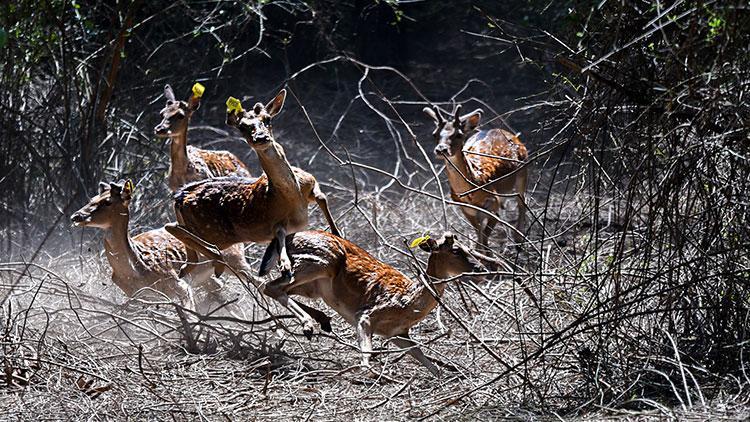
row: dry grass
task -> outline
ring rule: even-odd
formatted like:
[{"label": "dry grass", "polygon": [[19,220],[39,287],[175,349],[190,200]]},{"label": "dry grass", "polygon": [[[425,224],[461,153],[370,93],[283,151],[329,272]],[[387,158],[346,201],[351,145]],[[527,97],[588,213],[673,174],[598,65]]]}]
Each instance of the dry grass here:
[{"label": "dry grass", "polygon": [[[566,276],[566,257],[587,242],[587,230],[561,230],[557,243],[568,246],[544,251],[541,269],[536,264],[531,244],[516,255],[512,247],[503,254],[516,268],[517,278],[541,295],[545,323],[540,320],[540,309],[508,275],[477,286],[463,282],[448,289],[443,301],[485,346],[479,344],[446,310],[441,311],[442,329],[435,311],[411,332],[429,354],[451,362],[460,370],[435,379],[409,356],[405,357],[377,338],[375,345],[386,351],[378,356],[373,375],[360,368],[354,330],[339,317],[334,318],[334,334],[320,333],[308,342],[294,319],[286,319],[282,308],[229,278],[226,286],[239,300],[231,305],[233,314],[249,322],[239,324],[219,315],[215,320],[200,322],[191,313],[189,335],[174,306],[126,299],[109,281],[108,265],[91,242],[92,252],[68,251],[49,257],[46,265],[30,265],[3,308],[2,345],[5,373],[1,414],[5,417],[34,419],[40,414],[51,419],[116,418],[153,419],[262,419],[294,418],[380,420],[435,416],[441,418],[532,418],[542,407],[576,415],[578,406],[590,409],[587,376],[581,353],[587,334],[579,334],[551,346],[543,346],[583,314],[592,294],[587,285]],[[403,239],[419,234],[414,227],[430,227],[435,217],[420,210],[439,209],[439,203],[414,194],[384,194],[378,199],[368,197],[340,220],[345,232],[379,258],[408,272],[409,259],[403,255]],[[742,389],[732,396],[716,396],[691,408],[690,417],[722,415],[732,417],[747,415]],[[600,400],[596,417],[633,418],[681,417],[668,403],[645,402],[633,410],[611,408]],[[586,213],[584,202],[563,201],[558,194],[547,206],[561,211],[545,225],[575,226]],[[4,286],[19,278],[23,263],[5,263],[0,267]],[[455,231],[470,233],[468,225],[449,208]],[[257,264],[260,247],[249,250],[251,263]],[[334,208],[340,212],[341,195],[334,195]],[[493,239],[498,246],[506,242],[500,232]],[[317,211],[312,226],[323,227]],[[393,248],[378,241],[376,233],[380,234]],[[366,220],[378,221],[377,233]],[[529,236],[533,238],[540,230],[538,223]],[[270,314],[282,319],[264,321]],[[512,220],[513,210],[505,216]]]}]

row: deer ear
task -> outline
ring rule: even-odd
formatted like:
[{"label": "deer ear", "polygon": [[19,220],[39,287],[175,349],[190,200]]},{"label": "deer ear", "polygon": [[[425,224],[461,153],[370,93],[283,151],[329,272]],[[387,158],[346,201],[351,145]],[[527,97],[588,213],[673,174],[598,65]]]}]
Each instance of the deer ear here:
[{"label": "deer ear", "polygon": [[172,102],[176,101],[175,95],[173,90],[171,86],[168,84],[166,84],[164,90],[164,94],[167,100]]},{"label": "deer ear", "polygon": [[474,129],[479,125],[483,111],[482,109],[476,109],[470,113],[463,115],[460,119],[462,123],[464,128],[464,132],[470,131]]},{"label": "deer ear", "polygon": [[273,100],[270,101],[266,106],[266,110],[272,118],[273,117],[280,112],[283,107],[285,100],[286,94],[286,90],[282,89]]},{"label": "deer ear", "polygon": [[424,113],[433,120],[436,125],[439,125],[440,122],[438,117],[433,109],[429,107],[424,107],[423,110]]},{"label": "deer ear", "polygon": [[443,236],[444,242],[443,240],[443,245],[448,248],[452,248],[454,244],[455,239],[455,235],[451,232],[445,232]]},{"label": "deer ear", "polygon": [[100,194],[110,189],[110,185],[104,182],[100,182],[98,186],[98,193]]},{"label": "deer ear", "polygon": [[241,113],[236,113],[233,111],[227,111],[226,118],[226,124],[231,127],[236,127],[242,117]]},{"label": "deer ear", "polygon": [[200,106],[201,100],[201,99],[194,96],[191,96],[188,101],[188,109],[192,112],[196,111]]},{"label": "deer ear", "polygon": [[109,185],[109,189],[111,194],[119,196],[121,195],[123,185],[120,183],[110,182]]},{"label": "deer ear", "polygon": [[419,247],[426,252],[431,252],[437,249],[437,244],[435,240],[431,238],[429,238],[419,244]]},{"label": "deer ear", "polygon": [[226,124],[231,127],[236,127],[243,116],[244,111],[242,107],[241,102],[239,99],[230,96],[226,101],[227,111]]}]

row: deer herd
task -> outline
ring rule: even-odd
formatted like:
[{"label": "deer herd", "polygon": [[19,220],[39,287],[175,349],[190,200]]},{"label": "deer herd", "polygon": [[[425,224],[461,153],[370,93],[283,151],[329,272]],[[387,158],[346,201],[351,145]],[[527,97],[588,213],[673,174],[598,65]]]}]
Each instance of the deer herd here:
[{"label": "deer herd", "polygon": [[[355,328],[364,367],[369,367],[373,334],[381,335],[410,354],[436,376],[440,373],[435,364],[451,368],[434,358],[428,358],[410,338],[408,331],[435,308],[448,280],[489,275],[499,261],[459,243],[449,231],[437,238],[421,237],[411,244],[429,253],[426,272],[412,279],[341,236],[329,208],[327,198],[313,175],[289,164],[284,149],[272,132],[272,120],[283,108],[287,92],[282,89],[268,104],[258,103],[246,111],[234,97],[227,101],[226,125],[236,128],[258,157],[263,172],[254,178],[250,169],[231,152],[200,149],[187,144],[188,126],[193,113],[199,108],[205,87],[196,83],[187,101],[177,100],[169,84],[164,89],[166,104],[160,113],[162,120],[154,129],[154,136],[171,140],[168,185],[173,194],[176,222],[131,237],[128,232],[129,206],[135,187],[131,180],[99,184],[98,194],[70,217],[74,225],[103,229],[105,255],[112,268],[112,282],[130,297],[147,290],[189,308],[199,306],[194,290],[206,293],[208,298],[222,290],[221,274],[227,269],[243,283],[249,283],[290,311],[301,322],[304,335],[311,337],[316,321],[323,331],[331,331],[330,319],[325,313],[296,301],[291,297],[319,298]],[[495,215],[508,197],[516,198],[518,218],[512,233],[517,243],[523,239],[526,208],[527,150],[517,136],[502,129],[480,129],[481,108],[463,115],[459,106],[446,118],[438,107],[425,107],[424,112],[435,123],[436,157],[444,160],[452,198],[476,232],[479,249],[487,249],[489,237],[498,219]],[[245,257],[245,243],[268,244],[257,274],[267,276],[276,265],[280,276],[269,282],[255,276]],[[331,231],[308,230],[308,204],[317,203]]]}]

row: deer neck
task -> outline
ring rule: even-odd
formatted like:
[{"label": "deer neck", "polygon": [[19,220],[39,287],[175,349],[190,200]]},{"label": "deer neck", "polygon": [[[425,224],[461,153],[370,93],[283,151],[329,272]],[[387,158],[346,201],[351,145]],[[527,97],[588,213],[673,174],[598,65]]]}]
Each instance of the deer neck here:
[{"label": "deer neck", "polygon": [[274,141],[272,141],[271,145],[263,150],[257,151],[260,163],[268,179],[269,189],[278,194],[284,196],[299,196],[300,192],[300,186],[291,166],[287,160],[282,146]]},{"label": "deer neck", "polygon": [[[428,259],[428,263],[426,272],[430,279],[444,279],[449,277],[449,275],[437,270],[437,258],[432,254]],[[438,295],[442,295],[445,289],[446,283],[432,283],[433,288],[437,291]]]},{"label": "deer neck", "polygon": [[104,241],[107,258],[112,268],[113,274],[113,279],[123,291],[127,292],[130,290],[129,286],[120,285],[124,279],[138,277],[142,266],[140,258],[137,252],[134,248],[131,240],[128,234],[128,226],[129,216],[126,210],[125,215],[120,215],[119,217],[106,232]]},{"label": "deer neck", "polygon": [[430,277],[424,281],[416,281],[411,292],[409,301],[415,309],[419,309],[424,314],[429,312],[438,304],[430,289],[440,297],[443,295],[445,288],[445,283],[433,283],[431,279],[434,278],[442,278],[434,270],[435,266],[434,262],[428,261],[427,275]]},{"label": "deer neck", "polygon": [[178,174],[183,174],[187,171],[188,165],[187,142],[187,130],[184,131],[171,138],[170,153],[171,162],[170,169],[170,175]]},{"label": "deer neck", "polygon": [[474,181],[476,180],[477,176],[474,169],[468,161],[463,150],[446,159],[451,162],[445,164],[450,187],[454,194],[460,194],[474,188]]}]

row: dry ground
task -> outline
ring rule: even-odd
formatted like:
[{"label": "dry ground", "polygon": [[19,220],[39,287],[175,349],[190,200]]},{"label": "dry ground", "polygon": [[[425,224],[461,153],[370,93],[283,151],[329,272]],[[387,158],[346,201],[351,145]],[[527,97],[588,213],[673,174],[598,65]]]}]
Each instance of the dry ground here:
[{"label": "dry ground", "polygon": [[[747,415],[742,388],[737,395],[694,405],[688,412],[674,403],[650,403],[649,409],[611,409],[605,401],[591,401],[579,353],[584,340],[573,337],[547,349],[541,357],[533,356],[550,338],[550,326],[559,329],[572,321],[589,294],[587,287],[566,283],[569,261],[577,263],[587,241],[586,226],[579,223],[586,211],[579,201],[564,201],[560,195],[550,198],[546,228],[556,228],[558,246],[536,253],[532,242],[518,250],[508,244],[501,230],[492,239],[501,253],[516,270],[516,278],[542,298],[545,322],[540,321],[539,308],[509,275],[480,284],[464,283],[448,288],[439,318],[435,311],[411,332],[428,353],[453,363],[460,371],[435,378],[418,364],[378,338],[375,345],[384,351],[376,359],[373,375],[360,368],[354,330],[336,315],[333,334],[318,333],[308,342],[293,318],[267,319],[269,315],[286,316],[285,310],[229,277],[226,294],[240,299],[226,308],[245,321],[231,321],[227,312],[218,312],[213,320],[200,322],[188,313],[189,324],[181,320],[173,305],[126,299],[109,280],[109,269],[96,241],[81,243],[81,249],[45,253],[20,276],[25,267],[21,261],[0,263],[2,286],[18,283],[4,306],[0,327],[4,370],[0,419],[82,419],[268,420],[272,419],[359,420],[388,420],[427,417],[441,419],[537,418],[546,411],[563,413],[567,417],[642,419],[689,416],[702,419],[717,415],[732,418]],[[378,257],[409,274],[412,261],[405,253],[404,241],[422,233],[414,228],[436,231],[434,215],[423,211],[440,212],[440,204],[421,195],[390,193],[359,196],[358,208],[340,207],[342,194],[332,193],[336,214],[348,236]],[[447,209],[457,233],[471,232],[454,209]],[[257,266],[260,247],[249,248],[250,262]],[[528,235],[532,240],[542,234],[538,223]],[[319,212],[314,211],[313,227],[322,227]],[[512,208],[502,216],[512,221],[516,212]],[[532,210],[539,211],[541,205],[532,198]],[[314,305],[334,316],[321,302]]]}]

